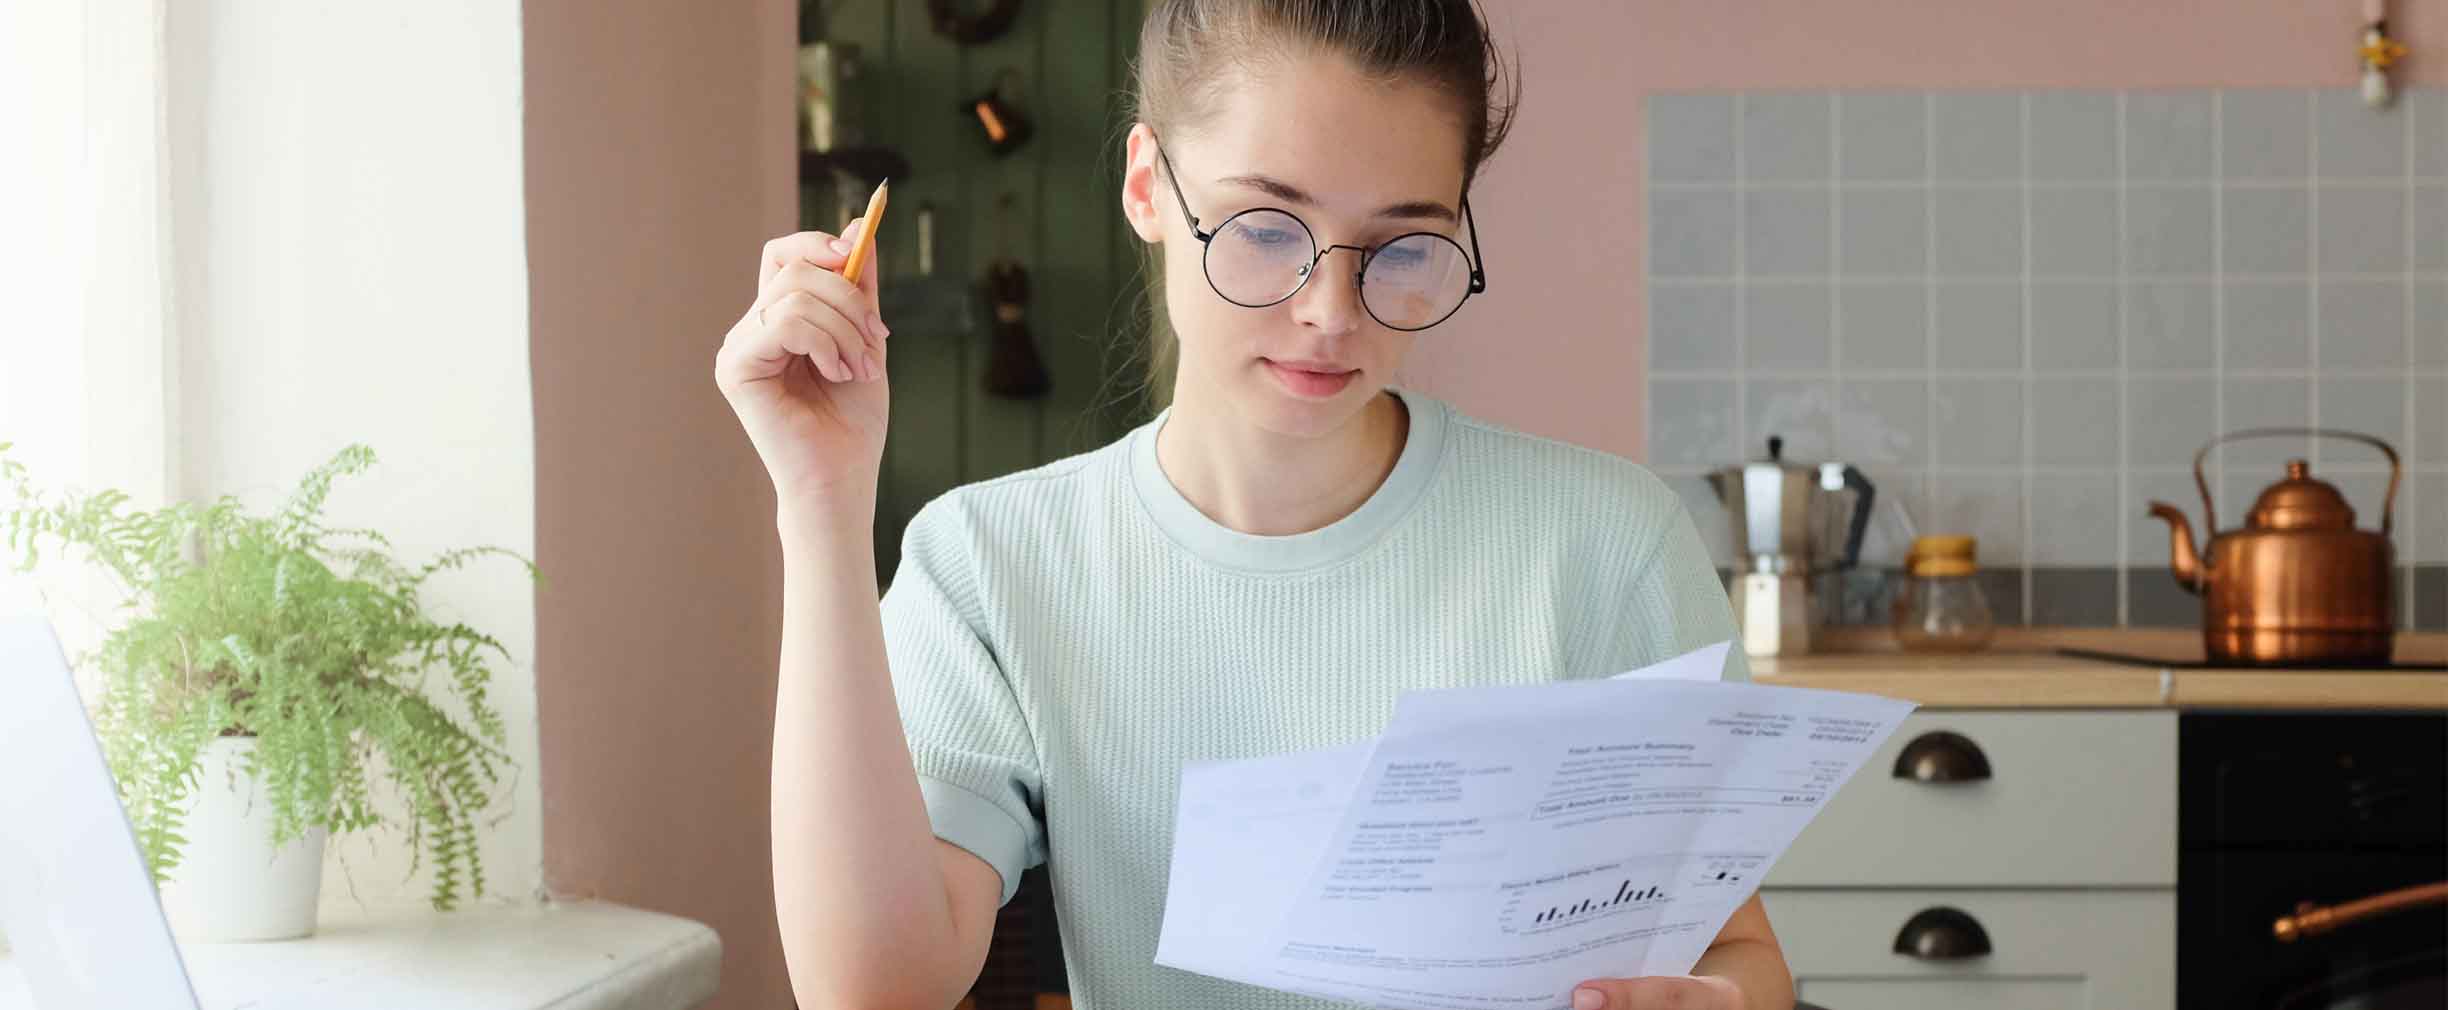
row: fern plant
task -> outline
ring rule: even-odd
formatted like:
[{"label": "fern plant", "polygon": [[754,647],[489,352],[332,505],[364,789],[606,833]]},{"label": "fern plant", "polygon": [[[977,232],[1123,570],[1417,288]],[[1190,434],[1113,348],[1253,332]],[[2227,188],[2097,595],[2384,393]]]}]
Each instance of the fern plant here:
[{"label": "fern plant", "polygon": [[[380,532],[326,526],[322,511],[335,479],[364,472],[376,458],[365,446],[350,446],[307,474],[273,515],[249,514],[234,497],[136,511],[121,491],[40,495],[0,442],[0,477],[16,499],[0,513],[0,531],[19,571],[34,571],[49,546],[59,558],[76,552],[113,577],[124,594],[120,619],[86,661],[104,680],[94,704],[97,732],[156,881],[168,879],[180,858],[182,807],[199,786],[199,756],[216,737],[254,737],[246,771],[260,782],[273,815],[276,846],[319,826],[335,835],[386,826],[402,831],[417,866],[433,863],[432,905],[440,910],[485,893],[475,827],[509,761],[502,717],[486,696],[492,661],[510,659],[500,641],[464,624],[439,621],[425,611],[418,592],[432,576],[489,556],[513,559],[540,580],[533,562],[497,546],[450,550],[412,568],[398,562]],[[374,801],[378,776],[403,800],[404,814],[385,815]]]}]

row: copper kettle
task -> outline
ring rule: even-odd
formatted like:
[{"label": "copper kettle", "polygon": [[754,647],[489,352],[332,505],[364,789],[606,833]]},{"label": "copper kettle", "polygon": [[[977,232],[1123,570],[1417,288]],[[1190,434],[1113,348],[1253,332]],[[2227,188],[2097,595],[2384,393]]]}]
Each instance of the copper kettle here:
[{"label": "copper kettle", "polygon": [[[2171,523],[2173,574],[2181,586],[2204,596],[2203,633],[2207,659],[2217,664],[2379,666],[2389,663],[2394,640],[2392,509],[2402,471],[2395,451],[2382,440],[2354,432],[2290,428],[2241,430],[2212,440],[2196,454],[2193,473],[2203,498],[2209,541],[2197,557],[2185,513],[2165,502],[2150,502],[2149,513]],[[2312,477],[2304,460],[2289,461],[2285,478],[2263,490],[2240,529],[2220,533],[2201,462],[2220,443],[2247,438],[2305,435],[2356,440],[2377,448],[2392,464],[2379,532],[2356,530],[2353,510],[2334,486]]]}]

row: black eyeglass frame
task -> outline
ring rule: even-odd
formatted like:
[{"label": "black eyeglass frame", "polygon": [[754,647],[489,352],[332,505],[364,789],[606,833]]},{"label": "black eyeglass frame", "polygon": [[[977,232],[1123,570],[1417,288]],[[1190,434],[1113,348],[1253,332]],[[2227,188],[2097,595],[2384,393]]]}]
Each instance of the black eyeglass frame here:
[{"label": "black eyeglass frame", "polygon": [[[1271,206],[1252,207],[1228,216],[1215,230],[1202,230],[1198,218],[1192,213],[1166,152],[1159,143],[1156,152],[1191,233],[1202,243],[1202,273],[1213,292],[1231,304],[1248,308],[1268,308],[1288,300],[1304,289],[1326,256],[1338,249],[1349,249],[1358,254],[1362,262],[1354,274],[1355,288],[1362,289],[1361,306],[1380,324],[1397,331],[1416,332],[1432,328],[1453,317],[1472,296],[1486,292],[1487,286],[1475,225],[1466,193],[1460,198],[1460,210],[1470,244],[1465,261],[1470,265],[1469,286],[1463,297],[1439,319],[1417,326],[1395,326],[1378,317],[1365,298],[1365,273],[1378,251],[1415,236],[1425,236],[1462,248],[1452,237],[1431,231],[1408,232],[1371,247],[1337,243],[1321,247],[1316,234],[1306,221],[1287,209]],[[1301,226],[1315,251],[1310,263],[1299,269],[1299,283],[1275,300],[1257,304],[1239,301],[1221,291],[1207,267],[1207,255],[1213,252],[1213,238],[1242,216],[1270,211],[1290,218]]]}]

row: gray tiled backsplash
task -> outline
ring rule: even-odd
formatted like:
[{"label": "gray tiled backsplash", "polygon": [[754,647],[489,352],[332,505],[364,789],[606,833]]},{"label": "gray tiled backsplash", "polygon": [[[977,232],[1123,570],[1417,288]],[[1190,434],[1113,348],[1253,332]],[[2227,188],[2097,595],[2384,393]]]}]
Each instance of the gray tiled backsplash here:
[{"label": "gray tiled backsplash", "polygon": [[2024,389],[2019,379],[1940,377],[1936,382],[1934,409],[1936,429],[1936,462],[1941,465],[1956,464],[1975,466],[2019,465],[2023,459]]},{"label": "gray tiled backsplash", "polygon": [[1747,275],[1826,274],[1832,267],[1830,193],[1823,191],[1772,189],[1745,193],[1740,205],[1744,218],[1741,239],[1741,261]]},{"label": "gray tiled backsplash", "polygon": [[2124,174],[2129,181],[2202,180],[2213,176],[2213,97],[2205,92],[2137,92],[2126,97]]},{"label": "gray tiled backsplash", "polygon": [[2027,287],[2030,310],[2029,340],[2033,367],[2037,372],[2115,369],[2121,360],[2118,335],[2119,285],[2112,281],[2034,281]]},{"label": "gray tiled backsplash", "polygon": [[2123,285],[2126,327],[2126,363],[2137,369],[2210,369],[2216,357],[2215,324],[2216,288],[2208,281],[2150,279],[2129,281]]},{"label": "gray tiled backsplash", "polygon": [[2435,630],[2448,629],[2448,566],[2429,566],[2415,569],[2413,573],[2412,611],[2407,622],[2410,626]]},{"label": "gray tiled backsplash", "polygon": [[1735,200],[1731,191],[1687,191],[1653,190],[1649,204],[1649,267],[1655,277],[1730,275],[1735,265]]},{"label": "gray tiled backsplash", "polygon": [[2023,217],[2020,191],[1997,188],[1941,188],[1934,195],[1934,247],[1936,272],[1941,276],[2020,274],[2023,268]]},{"label": "gray tiled backsplash", "polygon": [[[2302,427],[2310,424],[2310,377],[2308,376],[2229,378],[2223,385],[2225,430],[2234,431],[2253,428]],[[2234,464],[2262,464],[2264,469],[2292,458],[2309,456],[2311,449],[2310,439],[2289,437],[2259,437],[2230,443],[2221,448],[2223,459]],[[2206,425],[2198,428],[2202,442],[2217,432]]]},{"label": "gray tiled backsplash", "polygon": [[2385,188],[2326,186],[2317,191],[2318,240],[2315,246],[2319,270],[2326,274],[2396,273],[2406,269],[2406,236],[2408,232],[2408,193],[2401,185]]},{"label": "gray tiled backsplash", "polygon": [[2237,274],[2303,274],[2310,268],[2310,190],[2300,184],[2284,183],[2225,189],[2220,195],[2222,269]]},{"label": "gray tiled backsplash", "polygon": [[1903,189],[1845,189],[1839,196],[1839,213],[1842,219],[1840,257],[1845,275],[1922,275],[1928,259],[1928,194],[1920,188]]},{"label": "gray tiled backsplash", "polygon": [[[2430,561],[2448,558],[2448,509],[2431,508],[2410,512],[2407,525],[2417,558]],[[2448,502],[2448,473],[2428,473],[2417,475],[2412,482],[2420,501],[2429,503]]]},{"label": "gray tiled backsplash", "polygon": [[2096,466],[2113,465],[2118,459],[2118,438],[2122,410],[2116,383],[2104,379],[2042,377],[2031,381],[2027,416],[2029,459],[2038,464]]},{"label": "gray tiled backsplash", "polygon": [[2117,96],[2111,93],[2057,91],[2030,94],[2026,100],[2030,157],[2025,166],[2028,179],[2043,182],[2114,180],[2118,175],[2118,123]]},{"label": "gray tiled backsplash", "polygon": [[[1993,92],[1941,93],[1932,96],[1933,158],[1936,182],[1980,182],[2018,179],[2022,174],[2023,136],[2020,121],[2022,98],[2018,94]],[[1657,101],[1675,101],[1680,99],[1668,97]]]},{"label": "gray tiled backsplash", "polygon": [[2035,566],[2114,566],[2118,561],[2114,536],[2101,536],[2101,531],[2116,529],[2124,500],[2119,491],[2119,474],[2113,468],[2057,472],[2035,475],[2030,490],[2032,533],[2027,559]]},{"label": "gray tiled backsplash", "polygon": [[[2415,282],[2412,300],[2416,307],[2409,318],[2423,321],[2414,338],[2411,365],[2420,373],[2436,377],[2448,373],[2448,339],[2434,341],[2429,338],[2429,321],[2448,317],[2448,279],[2420,279]],[[2418,403],[2426,398],[2417,392]],[[2419,390],[2423,382],[2419,377],[2416,381]]]},{"label": "gray tiled backsplash", "polygon": [[2408,215],[2411,255],[2410,268],[2416,271],[2448,271],[2448,184],[2417,184],[2410,196],[2411,203]]},{"label": "gray tiled backsplash", "polygon": [[1812,379],[1804,380],[1761,379],[1749,381],[1746,417],[1747,430],[1781,434],[1786,452],[1794,459],[1822,459],[1832,457],[1835,408],[1835,383],[1831,380]]},{"label": "gray tiled backsplash", "polygon": [[[2404,382],[2400,379],[2384,377],[2324,376],[2314,383],[2316,427],[2359,432],[2406,432]],[[2366,458],[2376,464],[2382,462],[2376,453],[2342,442],[2327,442],[2321,450],[2324,461]],[[2401,454],[2408,446],[2395,443]]]},{"label": "gray tiled backsplash", "polygon": [[[2321,280],[2316,300],[2315,365],[2322,370],[2345,369],[2399,370],[2406,362],[2405,281],[2393,280]],[[2441,320],[2429,320],[2436,326]]]},{"label": "gray tiled backsplash", "polygon": [[2051,567],[2035,569],[2031,574],[2031,624],[2041,626],[2105,626],[2118,624],[2118,600],[2115,592],[2100,592],[2103,573],[2113,579],[2113,569]]},{"label": "gray tiled backsplash", "polygon": [[2012,281],[1941,281],[1937,284],[1934,329],[1946,337],[1937,344],[1938,370],[2012,370],[2021,368],[2024,350],[2023,285]]},{"label": "gray tiled backsplash", "polygon": [[2188,591],[2176,582],[2170,569],[2164,566],[2166,559],[2161,559],[2161,567],[2138,567],[2125,570],[2126,625],[2143,627],[2198,627],[2202,614],[2202,602],[2200,597]]},{"label": "gray tiled backsplash", "polygon": [[2314,176],[2324,179],[2402,179],[2407,175],[2405,117],[2376,115],[2363,104],[2358,93],[2350,90],[2323,90],[2314,92],[2314,136],[2311,154]]},{"label": "gray tiled backsplash", "polygon": [[1919,379],[1859,379],[1843,384],[1837,412],[1835,452],[1838,457],[1857,464],[1923,464],[1928,460],[1929,420],[1927,383]]},{"label": "gray tiled backsplash", "polygon": [[1847,95],[1839,115],[1839,177],[1849,182],[1927,180],[1927,100],[1920,93]]},{"label": "gray tiled backsplash", "polygon": [[1735,302],[1736,289],[1730,284],[1658,285],[1649,292],[1651,366],[1664,371],[1726,370],[1735,364],[1737,352]]},{"label": "gray tiled backsplash", "polygon": [[2189,466],[2201,443],[2202,419],[2217,416],[2218,382],[2209,374],[2180,374],[2129,378],[2127,388],[2125,461],[2136,466]]},{"label": "gray tiled backsplash", "polygon": [[2312,92],[2300,89],[2225,90],[2217,96],[2217,128],[2220,157],[2219,173],[2225,180],[2299,180],[2309,178]]},{"label": "gray tiled backsplash", "polygon": [[2123,272],[2130,275],[2205,274],[2213,270],[2213,190],[2207,185],[2133,186],[2122,191],[2124,223]]},{"label": "gray tiled backsplash", "polygon": [[[2408,468],[2396,505],[2402,610],[2409,625],[2448,627],[2448,91],[2415,87],[2378,113],[2347,89],[1662,95],[1649,99],[1648,459],[1691,504],[1721,564],[1727,561],[1725,520],[1699,476],[1759,452],[1767,435],[1783,435],[1790,458],[1856,462],[1923,532],[1972,532],[2003,622],[2191,626],[2200,604],[2169,577],[2167,525],[2144,514],[2150,499],[2174,503],[2205,533],[2191,459],[2215,433],[2263,426],[2318,425],[2377,434],[2398,448]],[[2375,527],[2387,472],[2373,451],[2343,441],[2290,438],[2230,444],[2205,465],[2222,526],[2232,529],[2289,458],[2306,458]],[[1857,583],[1875,588],[1902,556],[1903,526],[1875,526]]]},{"label": "gray tiled backsplash", "polygon": [[1735,100],[1732,95],[1688,95],[1676,101],[1655,103],[1649,107],[1648,129],[1651,140],[1647,165],[1650,178],[1659,182],[1727,180],[1735,176]]},{"label": "gray tiled backsplash", "polygon": [[1843,282],[1838,289],[1840,326],[1844,336],[1846,364],[1865,369],[1884,370],[1913,370],[1926,368],[1932,347],[1929,338],[1928,286],[1919,282]]},{"label": "gray tiled backsplash", "polygon": [[2035,187],[2030,191],[2032,231],[2031,238],[2031,269],[2037,275],[2104,275],[2113,273],[2117,252],[2117,193],[2105,187]]},{"label": "gray tiled backsplash", "polygon": [[2413,89],[2400,96],[2399,103],[2406,111],[2411,124],[2412,170],[2416,178],[2437,178],[2448,176],[2448,91],[2433,89]]},{"label": "gray tiled backsplash", "polygon": [[2303,370],[2312,364],[2310,336],[2310,285],[2308,280],[2230,280],[2220,286],[2223,339],[2220,350],[2225,370]]},{"label": "gray tiled backsplash", "polygon": [[[2193,629],[2201,626],[2203,599],[2179,585],[2162,558],[2155,563],[2126,568],[2049,566],[2018,569],[1983,568],[1976,574],[1997,622],[2002,625],[2067,626],[2126,626]],[[1894,569],[1864,568],[1823,575],[1817,582],[1819,605],[1828,624],[1881,625],[1891,620],[1893,601],[1905,578]],[[2409,630],[2448,631],[2448,565],[2399,567],[2396,605],[2400,626]]]},{"label": "gray tiled backsplash", "polygon": [[1648,458],[1662,467],[1680,464],[1715,466],[1737,457],[1736,382],[1719,379],[1652,381],[1648,393],[1652,450]]},{"label": "gray tiled backsplash", "polygon": [[1928,511],[1921,517],[1924,530],[1956,530],[1976,536],[1981,563],[1999,567],[2014,567],[2026,561],[2022,535],[2024,515],[2023,479],[2021,474],[1975,471],[1940,471],[1931,487]]},{"label": "gray tiled backsplash", "polygon": [[[2414,444],[2411,456],[2414,463],[2429,467],[2448,469],[2448,376],[2435,375],[2426,379],[2417,379],[2414,400]],[[2448,495],[2430,501],[2448,505]],[[2448,558],[2448,544],[2442,544],[2441,557]],[[2442,508],[2440,513],[2448,513],[2448,508]]]},{"label": "gray tiled backsplash", "polygon": [[1744,339],[1743,366],[1752,371],[1826,370],[1832,365],[1834,317],[1830,285],[1823,282],[1747,286],[1741,294]]},{"label": "gray tiled backsplash", "polygon": [[[2384,468],[2375,466],[2350,468],[2342,466],[2330,466],[2324,472],[2324,478],[2337,486],[2354,512],[2358,525],[2377,527],[2383,514],[2388,473]],[[2406,522],[2412,518],[2400,512],[2394,519],[2398,522]]]},{"label": "gray tiled backsplash", "polygon": [[1742,96],[1737,116],[1739,127],[1741,178],[1751,182],[1824,182],[1832,177],[1832,95],[1820,94],[1756,94]]}]

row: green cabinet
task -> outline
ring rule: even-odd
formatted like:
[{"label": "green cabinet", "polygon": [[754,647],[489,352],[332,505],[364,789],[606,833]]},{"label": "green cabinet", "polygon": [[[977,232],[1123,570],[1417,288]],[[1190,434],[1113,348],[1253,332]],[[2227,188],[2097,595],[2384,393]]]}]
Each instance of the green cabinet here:
[{"label": "green cabinet", "polygon": [[[877,521],[879,576],[889,584],[904,526],[920,506],[954,486],[1018,471],[1104,444],[1145,417],[1138,390],[1141,306],[1135,240],[1120,217],[1119,184],[1125,70],[1143,12],[1140,0],[1026,0],[1011,31],[984,45],[962,45],[935,31],[922,0],[847,0],[826,5],[825,38],[858,46],[860,71],[844,96],[864,122],[866,143],[890,148],[908,160],[909,172],[895,179],[880,243],[891,326],[892,415]],[[992,318],[980,291],[986,268],[1000,256],[1020,262],[1030,275],[1026,323],[1052,382],[1050,391],[1036,399],[1007,399],[984,392]],[[999,157],[990,150],[968,104],[996,87],[999,76],[1016,84],[1016,104],[1034,123],[1033,137]],[[802,227],[833,230],[842,222],[828,219],[830,180],[802,179]],[[921,206],[933,207],[933,276],[919,276],[917,232]],[[975,13],[989,4],[970,1],[954,8]]]}]

